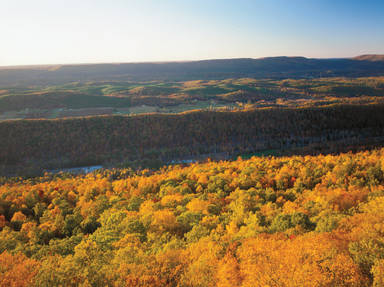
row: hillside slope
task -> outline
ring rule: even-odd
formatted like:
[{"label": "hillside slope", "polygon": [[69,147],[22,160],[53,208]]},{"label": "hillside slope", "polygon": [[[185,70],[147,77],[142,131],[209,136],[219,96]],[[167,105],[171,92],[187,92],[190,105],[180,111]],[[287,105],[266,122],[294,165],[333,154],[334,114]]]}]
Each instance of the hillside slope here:
[{"label": "hillside slope", "polygon": [[32,120],[6,121],[0,123],[0,167],[3,174],[9,171],[9,166],[44,168],[66,167],[99,164],[114,164],[139,160],[155,160],[163,163],[174,159],[187,157],[195,158],[203,154],[214,154],[223,153],[227,156],[233,156],[240,153],[247,153],[271,149],[288,150],[305,147],[313,151],[335,152],[345,145],[357,146],[384,139],[384,105],[370,105],[368,106],[339,106],[326,108],[278,109],[252,110],[241,112],[197,112],[172,115],[155,114],[136,116],[118,116],[79,118],[63,120]]},{"label": "hillside slope", "polygon": [[370,54],[366,54],[368,55],[361,55],[353,58],[354,60],[371,61],[384,61],[384,55]]}]

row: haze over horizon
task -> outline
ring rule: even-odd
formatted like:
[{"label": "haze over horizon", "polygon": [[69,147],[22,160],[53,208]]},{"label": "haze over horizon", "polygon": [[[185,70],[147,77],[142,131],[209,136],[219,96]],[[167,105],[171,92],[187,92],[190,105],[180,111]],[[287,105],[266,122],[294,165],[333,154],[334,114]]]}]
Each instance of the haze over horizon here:
[{"label": "haze over horizon", "polygon": [[79,1],[71,0],[59,0],[55,1],[43,0],[32,1],[24,0],[3,0],[0,7],[0,27],[3,27],[0,51],[0,66],[27,65],[148,62],[187,61],[210,59],[245,58],[254,58],[280,56],[302,56],[310,58],[339,58],[352,57],[364,54],[384,54],[384,37],[382,37],[384,2],[375,0],[367,1],[332,1],[298,0],[288,1],[280,0],[202,1],[175,1],[133,0],[129,1],[117,0],[110,1],[90,0]]}]

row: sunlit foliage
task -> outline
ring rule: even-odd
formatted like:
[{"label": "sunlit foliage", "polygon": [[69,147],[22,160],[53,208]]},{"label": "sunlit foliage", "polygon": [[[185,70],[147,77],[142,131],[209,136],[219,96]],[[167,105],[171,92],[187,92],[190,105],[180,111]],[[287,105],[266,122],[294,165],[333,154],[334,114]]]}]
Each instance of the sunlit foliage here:
[{"label": "sunlit foliage", "polygon": [[115,169],[84,175],[73,176],[48,174],[41,178],[5,180],[0,189],[0,286],[237,286],[382,286],[384,281],[384,149],[352,154],[280,157],[254,157],[248,160],[226,161],[164,167],[158,171],[145,170],[136,172]]}]

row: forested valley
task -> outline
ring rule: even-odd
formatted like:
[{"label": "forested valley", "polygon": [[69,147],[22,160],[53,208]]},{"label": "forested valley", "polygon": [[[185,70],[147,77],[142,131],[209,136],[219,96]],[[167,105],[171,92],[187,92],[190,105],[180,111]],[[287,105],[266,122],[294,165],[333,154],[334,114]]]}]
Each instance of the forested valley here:
[{"label": "forested valley", "polygon": [[268,286],[273,287],[384,286],[384,63],[381,55],[369,55],[348,59],[310,59],[299,57],[286,57],[166,63],[43,66],[0,68],[0,287],[46,286],[239,287]]},{"label": "forested valley", "polygon": [[384,141],[384,105],[339,105],[324,108],[256,109],[245,111],[219,112],[199,111],[174,115],[155,114],[131,116],[115,116],[80,118],[57,120],[32,120],[0,122],[0,166],[2,175],[38,175],[47,170],[59,168],[94,165],[129,167],[137,168],[144,167],[160,167],[175,159],[200,159],[209,158],[226,159],[235,158],[240,155],[272,150],[280,154],[303,154],[332,153],[348,150],[356,150],[378,146]]}]

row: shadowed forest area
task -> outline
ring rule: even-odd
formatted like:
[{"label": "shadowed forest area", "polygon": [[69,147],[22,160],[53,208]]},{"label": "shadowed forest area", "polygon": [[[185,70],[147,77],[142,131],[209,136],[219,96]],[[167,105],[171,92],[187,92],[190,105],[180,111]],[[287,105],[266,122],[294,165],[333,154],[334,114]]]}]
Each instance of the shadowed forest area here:
[{"label": "shadowed forest area", "polygon": [[43,170],[90,165],[144,167],[159,167],[173,160],[207,157],[227,159],[243,154],[273,149],[283,154],[302,154],[333,153],[345,150],[361,149],[381,145],[384,139],[384,105],[342,105],[322,108],[259,109],[246,111],[220,112],[199,111],[172,115],[152,114],[132,116],[113,116],[80,118],[60,120],[35,120],[5,121],[0,124],[0,165],[3,174],[32,175],[42,174]]}]

